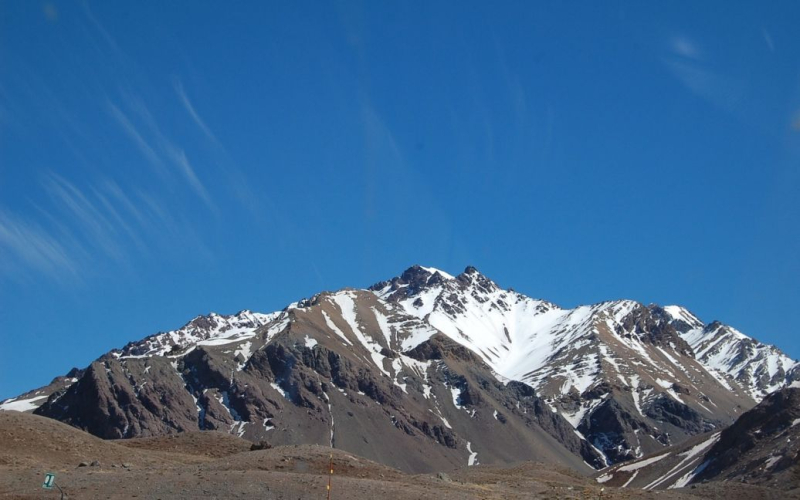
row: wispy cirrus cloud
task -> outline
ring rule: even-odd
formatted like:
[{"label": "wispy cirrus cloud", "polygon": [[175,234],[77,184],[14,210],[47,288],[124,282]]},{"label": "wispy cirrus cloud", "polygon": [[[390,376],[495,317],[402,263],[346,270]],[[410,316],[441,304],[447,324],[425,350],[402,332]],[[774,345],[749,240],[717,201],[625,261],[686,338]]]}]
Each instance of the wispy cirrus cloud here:
[{"label": "wispy cirrus cloud", "polygon": [[40,225],[20,217],[4,210],[0,209],[0,274],[11,277],[20,277],[25,275],[25,269],[31,269],[58,280],[77,276],[79,267],[67,248],[55,237]]},{"label": "wispy cirrus cloud", "polygon": [[706,67],[677,60],[666,61],[667,66],[678,80],[692,92],[724,110],[731,111],[738,105],[744,93],[745,87],[741,80],[717,72]]},{"label": "wispy cirrus cloud", "polygon": [[150,166],[158,170],[162,173],[164,168],[162,160],[153,147],[146,140],[126,114],[120,110],[120,108],[108,100],[107,106],[111,115],[119,125],[125,134],[136,146]]},{"label": "wispy cirrus cloud", "polygon": [[767,46],[770,51],[771,52],[775,52],[775,47],[773,39],[770,32],[765,28],[762,28],[762,35]]},{"label": "wispy cirrus cloud", "polygon": [[197,248],[203,258],[210,258],[211,253],[202,240],[184,221],[176,219],[157,194],[150,194],[137,189],[124,190],[112,179],[106,179],[81,187],[56,173],[50,171],[42,175],[41,187],[48,196],[49,206],[32,205],[38,217],[22,218],[0,207],[0,278],[29,279],[35,273],[60,282],[73,282],[97,262],[108,259],[127,267],[132,264],[135,251],[144,256],[153,248],[170,248],[178,242],[192,241],[193,248]]},{"label": "wispy cirrus cloud", "polygon": [[677,80],[693,93],[725,111],[732,112],[738,107],[743,97],[745,90],[744,82],[740,79],[720,72],[707,62],[703,49],[696,41],[685,35],[674,35],[669,41],[670,55],[662,58],[663,62]]},{"label": "wispy cirrus cloud", "polygon": [[140,227],[146,229],[150,226],[150,222],[143,209],[139,206],[121,189],[117,183],[107,178],[101,185],[101,189],[111,198],[115,200],[121,211],[126,213],[135,220]]},{"label": "wispy cirrus cloud", "polygon": [[62,213],[66,214],[72,224],[84,237],[85,242],[102,250],[105,254],[118,260],[124,259],[117,231],[117,225],[110,221],[107,216],[109,212],[107,208],[99,209],[92,200],[73,184],[54,173],[50,172],[44,178],[42,182],[45,189],[62,209]]},{"label": "wispy cirrus cloud", "polygon": [[[198,147],[222,148],[178,81],[175,86],[181,104],[170,110],[155,106],[154,86],[134,60],[130,58],[93,13],[88,4],[83,4],[86,23],[81,23],[101,66],[114,69],[110,78],[105,78],[95,64],[87,64],[77,91],[82,102],[80,109],[74,106],[76,100],[66,99],[65,89],[76,90],[76,85],[64,86],[38,77],[34,71],[19,73],[9,82],[0,82],[0,123],[12,125],[28,135],[39,126],[38,120],[53,128],[52,137],[62,140],[57,151],[73,152],[74,158],[54,156],[55,160],[38,172],[38,189],[15,205],[0,206],[0,278],[28,280],[41,276],[72,284],[101,263],[113,265],[117,269],[132,269],[145,254],[155,257],[189,242],[201,258],[210,258],[211,252],[204,241],[205,233],[193,225],[203,218],[204,206],[218,217],[218,184],[227,178],[214,162],[203,161],[209,154]],[[210,140],[188,143],[181,133],[197,125]],[[101,112],[101,123],[91,123],[96,115],[85,111],[93,106]],[[176,110],[183,123],[175,129],[169,113]],[[36,105],[25,109],[18,103],[26,100]],[[110,146],[109,138],[118,140],[124,147]],[[119,169],[120,159],[125,166],[133,164],[134,169]]]},{"label": "wispy cirrus cloud", "polygon": [[216,208],[204,186],[197,176],[195,170],[190,163],[184,150],[176,148],[172,146],[168,146],[168,153],[172,161],[179,169],[191,188],[204,202],[211,211],[217,212]]},{"label": "wispy cirrus cloud", "polygon": [[154,116],[147,105],[139,98],[126,94],[124,100],[127,106],[135,115],[143,126],[137,127],[132,116],[127,114],[118,106],[109,101],[108,106],[112,116],[128,138],[132,141],[150,165],[162,175],[176,174],[203,202],[213,213],[219,213],[216,205],[204,184],[201,180],[184,149],[179,146],[163,133]]},{"label": "wispy cirrus cloud", "polygon": [[206,122],[200,115],[187,93],[181,80],[175,76],[173,80],[173,86],[178,97],[180,103],[198,128],[210,141],[210,149],[216,157],[217,165],[220,169],[221,178],[229,187],[237,200],[250,210],[254,214],[258,214],[260,210],[259,198],[255,196],[243,171],[238,168],[225,147],[218,139]]},{"label": "wispy cirrus cloud", "polygon": [[174,141],[169,138],[163,132],[152,112],[142,99],[128,95],[127,100],[128,106],[134,110],[147,127],[150,133],[154,138],[162,158],[167,163],[171,164],[179,175],[212,212],[217,213],[217,208],[204,184],[200,180],[195,169],[189,160],[185,150]]},{"label": "wispy cirrus cloud", "polygon": [[698,60],[702,58],[702,53],[698,45],[693,40],[686,36],[682,35],[675,35],[670,40],[670,49],[677,55],[686,58]]},{"label": "wispy cirrus cloud", "polygon": [[215,136],[208,127],[203,119],[199,115],[185,91],[182,82],[176,78],[173,81],[173,85],[181,103],[190,116],[198,127],[209,139],[218,144],[219,142]]},{"label": "wispy cirrus cloud", "polygon": [[103,210],[115,227],[121,229],[123,233],[127,235],[131,242],[133,242],[140,251],[145,252],[146,246],[142,240],[141,234],[125,216],[122,210],[117,207],[114,203],[115,199],[108,193],[97,187],[92,187],[92,193],[95,199],[99,202],[98,207]]}]

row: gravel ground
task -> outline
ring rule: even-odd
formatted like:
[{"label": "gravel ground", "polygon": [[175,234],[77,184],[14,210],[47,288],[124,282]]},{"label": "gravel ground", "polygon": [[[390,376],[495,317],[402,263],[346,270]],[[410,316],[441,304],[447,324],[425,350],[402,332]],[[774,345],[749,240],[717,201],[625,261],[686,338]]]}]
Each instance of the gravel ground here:
[{"label": "gravel ground", "polygon": [[38,499],[59,497],[58,490],[48,491],[40,488],[46,472],[56,472],[56,480],[70,499],[180,499],[201,498],[326,499],[330,458],[333,453],[332,499],[364,500],[383,499],[435,499],[439,500],[548,498],[561,500],[666,498],[675,499],[722,498],[729,500],[760,498],[799,498],[790,494],[735,484],[711,484],[679,491],[646,491],[609,488],[603,489],[596,483],[569,470],[544,464],[527,463],[506,467],[479,466],[466,468],[444,474],[410,475],[342,451],[316,446],[288,446],[249,452],[249,443],[222,433],[194,433],[173,437],[119,441],[104,441],[55,421],[30,415],[0,412],[0,498]]}]

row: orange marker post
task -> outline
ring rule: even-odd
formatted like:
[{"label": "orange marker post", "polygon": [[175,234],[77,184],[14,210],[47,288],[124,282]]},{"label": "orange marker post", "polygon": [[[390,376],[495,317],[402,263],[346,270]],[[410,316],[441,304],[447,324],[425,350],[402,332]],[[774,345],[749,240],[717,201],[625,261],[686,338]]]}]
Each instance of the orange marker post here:
[{"label": "orange marker post", "polygon": [[330,500],[331,496],[331,482],[333,473],[333,469],[332,452],[330,455],[329,471],[330,471],[329,475],[329,479],[327,487],[327,500]]}]

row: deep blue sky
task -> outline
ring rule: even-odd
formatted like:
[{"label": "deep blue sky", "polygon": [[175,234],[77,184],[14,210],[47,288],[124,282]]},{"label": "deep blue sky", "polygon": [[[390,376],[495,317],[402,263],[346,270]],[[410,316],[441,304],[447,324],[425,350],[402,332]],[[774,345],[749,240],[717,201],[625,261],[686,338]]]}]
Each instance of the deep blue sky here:
[{"label": "deep blue sky", "polygon": [[0,399],[33,388],[130,340],[180,326],[200,312],[232,313],[245,308],[267,312],[322,290],[369,286],[418,262],[456,273],[471,263],[501,285],[566,306],[620,298],[687,306],[706,321],[718,319],[800,358],[797,312],[800,296],[800,72],[799,3],[663,2],[517,2],[491,6],[485,2],[236,2],[235,8],[215,2],[5,2],[0,3]]}]

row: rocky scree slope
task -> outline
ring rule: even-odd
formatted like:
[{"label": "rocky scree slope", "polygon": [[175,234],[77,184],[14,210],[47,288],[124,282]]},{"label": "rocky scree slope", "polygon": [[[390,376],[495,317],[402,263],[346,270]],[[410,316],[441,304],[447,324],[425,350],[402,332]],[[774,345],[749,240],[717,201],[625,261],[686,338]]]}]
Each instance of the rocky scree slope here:
[{"label": "rocky scree slope", "polygon": [[322,444],[346,450],[412,472],[476,464],[536,460],[561,463],[579,470],[601,467],[656,451],[694,436],[723,428],[773,389],[799,378],[797,364],[773,348],[759,343],[719,323],[704,325],[684,308],[647,306],[631,301],[615,301],[567,309],[502,288],[470,266],[456,277],[435,269],[413,266],[397,277],[365,289],[325,292],[268,315],[244,311],[232,316],[199,316],[179,330],[153,335],[102,356],[84,370],[2,404],[0,408],[32,410],[106,438],[154,436],[199,429],[223,430],[253,441],[266,440],[274,444]]},{"label": "rocky scree slope", "polygon": [[800,387],[800,383],[795,383],[790,387],[786,387],[769,395],[757,406],[745,413],[726,429],[693,438],[679,445],[662,450],[652,455],[606,469],[597,476],[597,481],[606,485],[650,489],[670,489],[684,487],[694,484],[718,481],[744,483],[800,493]]}]

